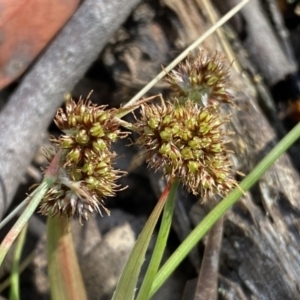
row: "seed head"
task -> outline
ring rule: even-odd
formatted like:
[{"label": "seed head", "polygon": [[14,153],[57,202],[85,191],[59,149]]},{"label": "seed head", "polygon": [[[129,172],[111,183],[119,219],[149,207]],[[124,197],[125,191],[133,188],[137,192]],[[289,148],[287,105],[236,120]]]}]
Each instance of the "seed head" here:
[{"label": "seed head", "polygon": [[103,198],[114,196],[116,191],[120,190],[120,186],[116,184],[116,180],[122,176],[125,172],[113,169],[113,160],[116,156],[116,152],[110,152],[111,143],[118,139],[127,136],[127,133],[121,132],[119,128],[119,123],[115,117],[116,113],[115,109],[106,110],[104,105],[99,107],[87,100],[80,99],[78,103],[72,100],[67,101],[65,110],[59,108],[54,120],[57,125],[65,134],[61,136],[57,139],[53,138],[54,150],[48,151],[46,157],[50,161],[59,150],[63,150],[60,161],[60,169],[57,181],[47,193],[40,205],[40,212],[45,215],[62,215],[68,217],[77,216],[81,224],[83,220],[88,220],[91,213],[97,211],[101,214],[100,207],[109,214],[109,212],[104,206]]},{"label": "seed head", "polygon": [[212,105],[216,105],[220,102],[233,104],[232,100],[233,96],[229,93],[228,86],[229,76],[227,68],[225,68],[223,61],[219,57],[217,53],[213,56],[206,55],[203,50],[200,50],[198,56],[194,58],[190,56],[183,62],[176,69],[172,71],[165,77],[165,81],[169,83],[170,87],[173,91],[175,96],[182,102],[183,102],[189,99],[203,106]]},{"label": "seed head", "polygon": [[183,104],[173,103],[162,103],[162,106],[151,104],[143,104],[141,108],[141,117],[136,125],[139,130],[140,136],[136,142],[146,148],[146,160],[149,166],[157,170],[162,168],[166,175],[177,176],[190,191],[195,194],[199,194],[203,197],[216,193],[223,195],[227,194],[237,183],[233,178],[225,144],[225,137],[229,134],[222,130],[222,124],[228,122],[228,117],[219,115],[213,106],[209,106],[203,107],[196,103],[189,100]]},{"label": "seed head", "polygon": [[65,109],[59,108],[55,117],[54,121],[58,128],[65,133],[57,142],[62,149],[68,150],[70,160],[69,163],[79,163],[83,158],[85,154],[84,149],[90,149],[96,154],[108,149],[112,145],[110,144],[120,138],[127,136],[127,133],[120,132],[118,120],[114,118],[117,111],[116,109],[105,110],[106,106],[98,106],[92,103],[89,99],[85,100],[81,98],[77,104],[74,100],[67,101]]}]

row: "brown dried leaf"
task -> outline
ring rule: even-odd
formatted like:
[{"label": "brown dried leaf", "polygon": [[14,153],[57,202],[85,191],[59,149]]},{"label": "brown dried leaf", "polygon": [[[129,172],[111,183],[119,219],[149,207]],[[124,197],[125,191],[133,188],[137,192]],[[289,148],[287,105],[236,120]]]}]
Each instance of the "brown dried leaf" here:
[{"label": "brown dried leaf", "polygon": [[80,0],[68,0],[64,1],[56,0],[45,0],[41,1],[29,0],[0,0],[0,8],[1,12],[0,23],[0,90],[23,73],[35,58],[42,50],[58,31],[66,22],[77,8]]}]

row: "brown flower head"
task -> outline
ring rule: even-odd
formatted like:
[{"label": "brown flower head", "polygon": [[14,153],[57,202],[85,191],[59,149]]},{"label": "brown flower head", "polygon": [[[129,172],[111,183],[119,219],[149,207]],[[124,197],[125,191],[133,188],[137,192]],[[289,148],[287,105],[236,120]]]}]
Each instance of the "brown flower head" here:
[{"label": "brown flower head", "polygon": [[165,77],[165,81],[169,83],[170,87],[173,91],[175,96],[182,102],[183,102],[189,99],[203,106],[219,104],[217,103],[222,102],[233,104],[232,100],[233,96],[229,93],[228,86],[229,76],[227,68],[225,68],[223,61],[219,57],[217,53],[213,56],[206,55],[203,50],[200,50],[197,57],[192,57],[190,56],[183,62],[176,69],[172,71]]},{"label": "brown flower head", "polygon": [[56,139],[52,139],[55,151],[48,152],[47,158],[50,162],[55,153],[60,149],[62,150],[58,180],[48,192],[41,203],[40,212],[45,215],[63,215],[67,217],[77,216],[81,224],[83,219],[87,220],[90,214],[96,211],[100,212],[100,208],[104,209],[108,214],[110,212],[103,206],[103,198],[113,196],[120,188],[116,183],[117,179],[124,174],[124,172],[113,169],[113,160],[116,156],[115,152],[111,152],[110,147],[112,142],[127,135],[128,134],[120,131],[115,109],[106,110],[104,106],[98,106],[87,100],[80,99],[78,103],[71,100],[67,102],[65,110],[59,108],[54,120],[57,125],[65,134]]},{"label": "brown flower head", "polygon": [[209,106],[203,107],[196,103],[189,100],[183,104],[173,103],[162,104],[162,106],[151,104],[143,104],[141,110],[141,118],[136,125],[140,132],[140,136],[136,142],[146,148],[146,160],[149,166],[157,170],[161,167],[166,175],[177,176],[189,190],[195,194],[200,194],[203,198],[210,194],[217,193],[221,195],[225,195],[237,184],[233,177],[225,145],[226,143],[225,138],[229,133],[223,132],[221,125],[228,121],[228,117],[218,114],[213,106]]}]

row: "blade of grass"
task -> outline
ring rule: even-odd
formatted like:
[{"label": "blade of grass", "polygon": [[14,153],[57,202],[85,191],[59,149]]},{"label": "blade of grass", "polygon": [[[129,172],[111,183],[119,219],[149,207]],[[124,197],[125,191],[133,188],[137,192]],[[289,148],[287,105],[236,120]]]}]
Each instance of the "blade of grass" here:
[{"label": "blade of grass", "polygon": [[165,204],[167,198],[169,193],[172,182],[172,180],[170,179],[163,192],[155,207],[142,230],[128,259],[121,275],[115,292],[113,296],[112,300],[133,300],[135,292],[140,271],[142,265],[144,261],[145,255],[147,249],[153,232],[159,217]]},{"label": "blade of grass", "polygon": [[[22,273],[30,264],[33,260],[35,256],[35,251],[32,251],[20,264],[18,272],[20,273],[18,274],[22,274]],[[6,289],[10,286],[11,278],[9,277],[0,283],[0,294]]]},{"label": "blade of grass", "polygon": [[25,208],[35,194],[36,190],[35,190],[27,197],[8,215],[1,221],[0,226],[0,230],[11,220],[23,209]]},{"label": "blade of grass", "polygon": [[24,211],[3,240],[0,246],[0,267],[6,255],[12,244],[23,228],[39,204],[41,200],[49,188],[52,185],[52,181],[48,179],[45,179],[40,185],[37,189],[33,197],[30,202],[27,206]]},{"label": "blade of grass", "polygon": [[12,300],[19,300],[20,298],[19,276],[20,276],[19,270],[20,260],[22,252],[23,247],[25,242],[25,238],[27,230],[28,224],[26,224],[23,228],[17,240],[17,244],[16,246],[14,255],[13,260],[12,270],[10,280],[11,284],[10,288],[10,292],[9,299]]},{"label": "blade of grass", "polygon": [[59,164],[61,157],[61,151],[58,151],[55,155],[47,169],[42,183],[38,186],[36,190],[31,193],[31,199],[29,203],[21,215],[6,236],[2,242],[0,246],[0,267],[6,255],[12,244],[23,228],[33,213],[48,190],[53,184],[57,180],[57,176],[59,169]]},{"label": "blade of grass", "polygon": [[157,272],[160,265],[161,261],[166,245],[169,234],[170,229],[172,222],[173,213],[175,204],[176,194],[179,183],[179,179],[175,179],[171,187],[164,209],[160,228],[156,242],[148,268],[144,278],[136,300],[147,300],[149,297],[149,295],[154,278]]},{"label": "blade of grass", "polygon": [[51,298],[55,300],[87,300],[86,292],[78,263],[71,232],[69,225],[69,220],[63,217],[56,216],[52,218],[48,217],[47,228],[47,247],[48,269],[51,292]]},{"label": "blade of grass", "polygon": [[[224,24],[240,10],[250,1],[248,0],[244,0],[239,3],[226,14],[215,24],[211,27],[200,37],[194,42],[185,50],[174,60],[161,72],[152,80],[139,92],[128,102],[124,106],[124,108],[132,105],[142,97],[158,82],[190,53],[193,50],[199,46],[205,39],[213,33],[220,27]],[[117,115],[120,117],[122,115]]]},{"label": "blade of grass", "polygon": [[270,151],[270,152],[249,174],[240,184],[241,189],[236,188],[225,198],[205,217],[182,243],[158,272],[153,283],[152,288],[150,293],[150,297],[154,295],[154,294],[168,278],[176,268],[207,232],[213,225],[243,194],[242,190],[245,191],[249,190],[275,161],[300,137],[300,122]]}]

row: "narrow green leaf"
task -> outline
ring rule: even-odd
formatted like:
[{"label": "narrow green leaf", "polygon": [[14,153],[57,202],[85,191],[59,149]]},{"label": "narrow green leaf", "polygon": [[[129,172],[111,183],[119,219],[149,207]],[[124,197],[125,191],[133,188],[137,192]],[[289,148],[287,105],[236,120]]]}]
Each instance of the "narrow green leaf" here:
[{"label": "narrow green leaf", "polygon": [[[45,173],[44,179],[41,184],[37,188],[37,189],[32,192],[30,196],[31,198],[28,204],[19,218],[3,240],[0,246],[0,267],[6,255],[12,244],[19,234],[33,213],[48,190],[53,184],[57,180],[57,176],[59,171],[59,163],[61,155],[61,151],[58,151],[52,160]],[[24,200],[26,201],[29,199],[27,198]]]},{"label": "narrow green leaf", "polygon": [[170,192],[167,199],[163,214],[160,228],[157,239],[148,268],[136,300],[147,300],[149,297],[149,295],[154,278],[157,272],[161,262],[166,245],[169,234],[170,229],[172,222],[173,213],[175,204],[176,195],[177,187],[178,189],[179,180],[175,179],[171,187]]},{"label": "narrow green leaf", "polygon": [[22,230],[17,240],[17,242],[14,255],[13,260],[12,270],[10,280],[11,285],[10,288],[10,294],[9,299],[12,300],[19,300],[20,298],[19,275],[20,276],[19,272],[19,268],[22,251],[25,242],[25,238],[27,230],[27,223]]},{"label": "narrow green leaf", "polygon": [[22,214],[5,237],[0,246],[0,267],[6,255],[12,244],[15,240],[31,216],[32,215],[47,191],[52,184],[53,182],[50,178],[45,178],[44,180],[37,189],[38,190],[34,191],[34,195]]},{"label": "narrow green leaf", "polygon": [[[150,294],[150,298],[156,292],[169,277],[176,268],[196,245],[212,226],[243,194],[242,190],[236,188],[224,199],[205,217],[182,243],[158,272],[153,283]],[[249,190],[272,164],[300,137],[300,122],[271,150],[271,151],[249,174],[240,184],[241,189],[245,191]]]},{"label": "narrow green leaf", "polygon": [[86,292],[78,263],[71,232],[69,225],[69,220],[63,217],[56,216],[52,218],[48,217],[47,228],[47,247],[48,269],[50,282],[51,296],[53,300],[87,300]]},{"label": "narrow green leaf", "polygon": [[155,207],[138,238],[132,251],[128,259],[121,275],[115,292],[113,296],[113,300],[130,300],[134,298],[134,296],[141,267],[144,261],[146,251],[148,247],[152,234],[165,203],[169,193],[171,182],[169,182],[166,187]]},{"label": "narrow green leaf", "polygon": [[31,200],[34,195],[36,191],[35,189],[31,194],[27,197],[11,212],[2,220],[1,219],[0,226],[0,230],[10,221],[24,209]]},{"label": "narrow green leaf", "polygon": [[[36,255],[34,249],[28,256],[24,258],[24,259],[20,264],[18,273],[21,275],[24,270],[31,264],[33,260]],[[5,289],[9,288],[11,280],[11,277],[9,277],[0,283],[0,295]]]}]

